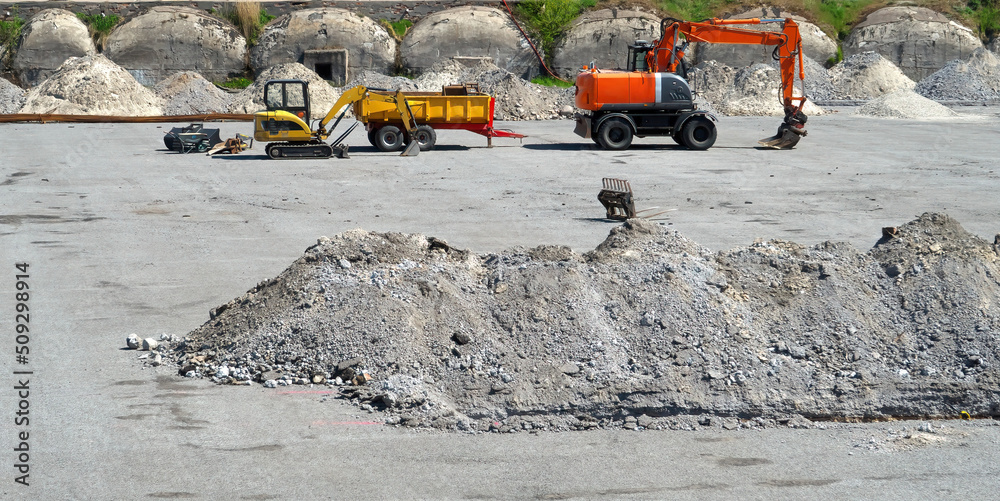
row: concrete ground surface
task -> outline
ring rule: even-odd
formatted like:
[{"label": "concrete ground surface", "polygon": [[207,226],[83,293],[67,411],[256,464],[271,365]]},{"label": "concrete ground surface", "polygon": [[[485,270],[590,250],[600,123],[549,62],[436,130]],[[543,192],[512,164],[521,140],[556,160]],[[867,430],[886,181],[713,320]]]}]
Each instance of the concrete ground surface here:
[{"label": "concrete ground surface", "polygon": [[[641,207],[659,206],[663,223],[715,251],[746,245],[756,238],[792,240],[809,246],[826,240],[848,241],[864,250],[878,240],[881,227],[900,225],[927,211],[945,212],[990,242],[1000,230],[996,144],[1000,129],[995,108],[965,108],[960,119],[932,122],[859,118],[848,109],[810,119],[810,133],[794,151],[759,150],[755,140],[773,134],[779,119],[721,117],[717,146],[701,153],[677,148],[670,139],[645,138],[625,152],[603,151],[574,134],[572,121],[500,123],[529,137],[524,140],[496,139],[494,149],[485,148],[485,138],[461,131],[439,131],[439,148],[409,159],[375,151],[358,130],[350,137],[352,159],[274,161],[263,158],[263,144],[239,156],[181,155],[164,150],[162,133],[177,124],[0,124],[0,319],[0,407],[5,418],[0,439],[3,499],[405,499],[409,498],[902,499],[990,499],[1000,485],[996,421],[934,421],[930,440],[894,440],[916,430],[921,421],[825,425],[812,429],[569,432],[471,435],[381,426],[380,418],[335,399],[323,387],[222,387],[178,377],[174,367],[143,368],[136,352],[123,349],[125,336],[183,335],[208,320],[208,311],[280,272],[320,237],[354,228],[428,234],[483,254],[511,247],[558,243],[583,253],[599,244],[613,227],[596,198],[604,176],[629,179]],[[28,263],[30,341],[16,343],[17,263]],[[29,433],[29,487],[15,482],[23,432]],[[248,123],[219,123],[223,138],[251,131]],[[30,425],[15,424],[16,412],[28,406]],[[30,347],[26,365],[14,356],[18,346]]]}]

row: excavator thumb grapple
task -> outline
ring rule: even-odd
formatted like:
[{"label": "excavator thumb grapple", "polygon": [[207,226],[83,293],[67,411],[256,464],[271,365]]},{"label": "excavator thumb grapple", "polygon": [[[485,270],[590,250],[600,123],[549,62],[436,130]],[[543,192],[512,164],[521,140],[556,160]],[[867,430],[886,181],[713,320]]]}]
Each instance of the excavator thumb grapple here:
[{"label": "excavator thumb grapple", "polygon": [[800,138],[808,134],[804,127],[807,119],[806,115],[801,111],[801,107],[785,107],[785,119],[779,126],[776,135],[759,141],[760,145],[767,148],[778,149],[791,149],[799,142]]}]

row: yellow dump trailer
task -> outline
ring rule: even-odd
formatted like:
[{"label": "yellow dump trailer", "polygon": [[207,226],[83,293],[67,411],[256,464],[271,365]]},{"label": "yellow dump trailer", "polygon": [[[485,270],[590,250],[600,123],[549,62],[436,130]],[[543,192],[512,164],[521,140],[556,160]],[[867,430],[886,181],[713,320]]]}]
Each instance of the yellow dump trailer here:
[{"label": "yellow dump trailer", "polygon": [[[502,137],[523,138],[522,134],[493,129],[494,111],[494,98],[479,91],[477,84],[444,86],[442,92],[404,92],[406,103],[417,125],[416,137],[422,150],[431,149],[436,141],[435,129],[456,129],[467,130],[487,137],[488,145],[492,146],[492,137]],[[353,112],[358,121],[365,124],[371,144],[383,151],[396,151],[404,145],[402,117],[397,108],[386,102],[366,98],[353,102]],[[371,93],[389,93],[387,92],[370,90]]]}]

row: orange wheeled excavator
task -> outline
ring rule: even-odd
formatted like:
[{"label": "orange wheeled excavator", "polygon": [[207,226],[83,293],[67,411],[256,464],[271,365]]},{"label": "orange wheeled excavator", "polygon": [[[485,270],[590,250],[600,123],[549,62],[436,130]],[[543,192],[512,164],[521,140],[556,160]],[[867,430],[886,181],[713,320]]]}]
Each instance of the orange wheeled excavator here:
[{"label": "orange wheeled excavator", "polygon": [[[627,149],[635,136],[670,136],[679,144],[695,150],[705,150],[714,145],[717,135],[714,116],[694,105],[691,90],[685,78],[684,52],[690,42],[774,45],[773,57],[779,61],[781,78],[780,99],[784,108],[785,117],[775,136],[759,141],[762,146],[778,149],[792,149],[806,133],[804,126],[807,118],[802,112],[806,97],[793,95],[797,67],[800,81],[804,78],[800,33],[793,19],[763,19],[759,18],[734,20],[712,19],[701,22],[690,22],[666,18],[661,21],[661,38],[651,43],[640,40],[629,46],[629,57],[626,70],[604,70],[585,67],[575,81],[575,105],[588,113],[577,115],[576,134],[591,138],[603,148],[615,150]],[[761,31],[731,27],[727,25],[783,23],[781,32]]]}]

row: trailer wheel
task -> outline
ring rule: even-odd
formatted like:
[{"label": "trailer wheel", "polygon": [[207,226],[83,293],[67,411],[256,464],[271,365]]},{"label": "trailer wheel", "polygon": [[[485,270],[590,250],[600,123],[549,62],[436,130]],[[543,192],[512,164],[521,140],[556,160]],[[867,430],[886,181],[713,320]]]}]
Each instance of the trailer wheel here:
[{"label": "trailer wheel", "polygon": [[713,122],[708,118],[701,116],[693,117],[685,123],[681,132],[681,138],[686,146],[691,149],[698,150],[706,150],[715,144],[717,136],[717,131]]},{"label": "trailer wheel", "polygon": [[624,119],[618,118],[610,118],[599,126],[597,137],[597,141],[603,148],[613,150],[623,150],[629,147],[633,138],[633,133],[630,125]]},{"label": "trailer wheel", "polygon": [[418,125],[413,133],[414,139],[418,142],[420,151],[427,151],[434,148],[436,141],[436,132],[430,125]]},{"label": "trailer wheel", "polygon": [[367,132],[367,136],[370,143],[373,147],[378,147],[377,134],[379,130],[378,128],[373,128]]},{"label": "trailer wheel", "polygon": [[380,151],[390,152],[399,150],[403,145],[404,139],[402,131],[398,127],[391,125],[387,125],[380,128],[375,135],[376,139],[376,143],[375,145]]}]

